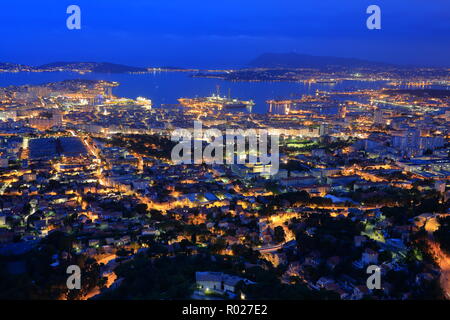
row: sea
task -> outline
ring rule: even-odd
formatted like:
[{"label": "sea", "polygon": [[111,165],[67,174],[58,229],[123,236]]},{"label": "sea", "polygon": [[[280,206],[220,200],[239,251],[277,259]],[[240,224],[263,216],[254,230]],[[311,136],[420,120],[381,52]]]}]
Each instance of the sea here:
[{"label": "sea", "polygon": [[153,106],[157,108],[177,104],[179,98],[190,98],[208,96],[219,91],[221,95],[244,100],[252,100],[256,103],[251,112],[258,113],[266,113],[268,109],[267,100],[276,99],[297,99],[306,94],[315,94],[316,90],[325,91],[343,91],[361,89],[377,89],[387,86],[385,81],[357,81],[351,80],[339,82],[335,84],[325,83],[285,82],[272,82],[268,81],[260,82],[229,81],[211,78],[193,78],[189,72],[159,72],[140,74],[113,74],[91,73],[82,74],[71,72],[21,72],[19,73],[0,73],[0,87],[6,87],[12,85],[34,85],[73,79],[82,79],[115,81],[119,83],[118,87],[113,88],[113,92],[116,96],[134,99],[141,96],[152,100]]}]

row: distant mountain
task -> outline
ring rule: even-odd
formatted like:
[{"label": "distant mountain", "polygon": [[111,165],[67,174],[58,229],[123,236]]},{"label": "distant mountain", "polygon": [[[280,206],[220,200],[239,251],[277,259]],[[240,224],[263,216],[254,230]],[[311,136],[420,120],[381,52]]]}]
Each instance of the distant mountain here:
[{"label": "distant mountain", "polygon": [[8,63],[4,63],[0,62],[0,68],[3,69],[12,68],[10,69],[15,68],[19,68],[23,67],[22,65],[18,64]]},{"label": "distant mountain", "polygon": [[124,65],[102,62],[100,63],[96,62],[54,62],[37,67],[36,69],[49,70],[67,70],[88,71],[98,73],[126,73],[141,72],[145,72],[148,70],[145,68],[128,66]]},{"label": "distant mountain", "polygon": [[250,62],[250,66],[264,68],[314,68],[337,67],[350,67],[354,68],[375,67],[391,67],[394,65],[378,62],[374,62],[352,58],[346,58],[322,56],[316,56],[294,53],[265,53]]},{"label": "distant mountain", "polygon": [[37,71],[70,71],[83,72],[106,73],[129,73],[148,72],[147,68],[136,67],[118,64],[102,62],[56,62],[42,65],[37,67],[33,66],[24,65],[9,63],[4,63],[0,62],[0,71],[7,72]]},{"label": "distant mountain", "polygon": [[9,63],[4,63],[0,62],[0,71],[15,72],[28,71],[33,70],[33,67],[25,65]]}]

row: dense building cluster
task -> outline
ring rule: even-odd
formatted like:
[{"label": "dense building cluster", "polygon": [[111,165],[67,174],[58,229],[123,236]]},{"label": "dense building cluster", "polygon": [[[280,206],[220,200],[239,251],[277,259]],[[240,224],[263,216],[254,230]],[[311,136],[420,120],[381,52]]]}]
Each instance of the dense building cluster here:
[{"label": "dense building cluster", "polygon": [[[211,295],[218,299],[287,298],[369,299],[449,298],[450,291],[448,227],[450,195],[450,163],[449,152],[450,94],[448,90],[389,89],[318,92],[296,98],[267,101],[269,113],[261,114],[176,107],[154,108],[146,98],[128,99],[113,96],[111,89],[118,83],[80,80],[33,86],[0,88],[0,273],[21,280],[16,288],[9,283],[0,284],[0,297],[86,299],[93,297],[152,298],[204,298]],[[280,137],[280,170],[271,176],[263,164],[173,164],[171,133],[176,128],[192,129],[195,120],[201,120],[204,128],[266,129],[269,133]],[[82,262],[88,278],[82,290],[74,293],[64,287],[66,266]],[[366,268],[375,264],[381,269],[382,289],[368,289]],[[52,274],[59,275],[46,282],[41,279]],[[167,275],[158,279],[148,273]]]}]

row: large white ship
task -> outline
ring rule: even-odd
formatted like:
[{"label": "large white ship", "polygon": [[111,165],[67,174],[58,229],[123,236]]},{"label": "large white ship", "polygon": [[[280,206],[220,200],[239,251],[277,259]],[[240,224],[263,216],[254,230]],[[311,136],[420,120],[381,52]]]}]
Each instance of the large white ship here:
[{"label": "large white ship", "polygon": [[213,108],[221,110],[224,109],[232,109],[251,108],[256,104],[251,100],[241,100],[228,97],[222,97],[219,93],[210,95],[209,97],[187,98],[182,98],[178,99],[179,103],[184,107],[202,109],[208,109]]}]

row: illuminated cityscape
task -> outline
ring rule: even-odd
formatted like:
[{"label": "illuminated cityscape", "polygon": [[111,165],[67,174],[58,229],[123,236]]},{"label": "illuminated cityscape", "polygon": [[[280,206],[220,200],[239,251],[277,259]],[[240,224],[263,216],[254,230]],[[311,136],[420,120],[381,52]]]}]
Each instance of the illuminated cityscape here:
[{"label": "illuminated cityscape", "polygon": [[[66,62],[28,64],[22,60],[0,61],[0,299],[27,300],[311,300],[450,300],[450,64],[438,66],[430,62],[425,66],[379,63],[362,60],[276,53],[262,55],[244,66],[174,67],[144,63],[139,67],[121,63]],[[175,163],[172,156],[177,144],[172,135],[175,129],[185,129],[202,148],[218,138],[195,135],[193,122],[200,122],[205,130],[264,130],[279,140],[279,167],[259,161],[255,163]],[[81,268],[81,288],[71,289],[67,280],[70,265]],[[380,272],[381,287],[368,286],[371,266]],[[247,150],[232,151],[232,158],[246,157]]]}]

